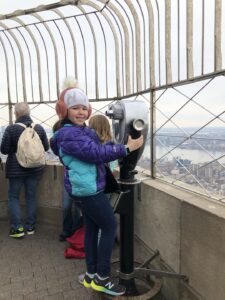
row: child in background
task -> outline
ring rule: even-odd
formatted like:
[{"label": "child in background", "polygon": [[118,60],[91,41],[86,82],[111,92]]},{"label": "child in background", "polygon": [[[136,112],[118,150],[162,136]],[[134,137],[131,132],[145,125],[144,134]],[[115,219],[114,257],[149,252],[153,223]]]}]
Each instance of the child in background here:
[{"label": "child in background", "polygon": [[[67,191],[80,206],[84,220],[85,228],[85,245],[86,263],[87,271],[84,278],[83,285],[88,288],[91,287],[95,290],[112,295],[123,295],[125,292],[125,287],[118,284],[117,280],[110,276],[110,262],[116,231],[116,224],[113,210],[104,192],[105,182],[105,167],[104,163],[125,157],[128,153],[137,149],[143,145],[143,136],[135,140],[129,137],[127,145],[119,144],[101,144],[98,136],[95,131],[86,126],[85,122],[90,115],[91,109],[88,98],[83,91],[77,88],[66,88],[61,94],[56,106],[56,111],[61,120],[61,128],[56,132],[51,141],[51,146],[55,154],[58,155],[65,168],[65,187]],[[98,232],[101,228],[101,238],[98,246]]]},{"label": "child in background", "polygon": [[107,142],[112,141],[112,137],[110,125],[107,117],[103,116],[105,115],[95,115],[90,118],[89,123],[89,127],[95,130],[102,144]]},{"label": "child in background", "polygon": [[63,222],[62,231],[60,235],[59,236],[59,241],[63,242],[64,240],[65,242],[68,237],[72,236],[75,231],[82,226],[82,218],[80,210],[75,204],[72,198],[67,192],[65,188],[63,190],[62,204],[63,212]]},{"label": "child in background", "polygon": [[[95,115],[90,118],[89,122],[89,126],[90,128],[95,130],[102,144],[109,142],[109,143],[112,142],[112,136],[110,124],[108,119],[106,116],[102,115],[98,114],[100,115]],[[111,161],[110,160],[109,165],[112,171],[115,169],[118,164],[116,159],[116,161]]]},{"label": "child in background", "polygon": [[[102,144],[109,142],[109,143],[112,142],[112,137],[110,124],[108,119],[106,116],[102,115],[98,114],[100,115],[95,115],[90,118],[89,122],[89,126],[90,128],[95,130]],[[116,167],[118,165],[117,161],[118,160],[109,162],[109,166],[112,172]],[[98,240],[100,240],[101,234],[101,230],[99,230],[98,236]],[[110,194],[106,194],[108,198],[110,198]]]}]

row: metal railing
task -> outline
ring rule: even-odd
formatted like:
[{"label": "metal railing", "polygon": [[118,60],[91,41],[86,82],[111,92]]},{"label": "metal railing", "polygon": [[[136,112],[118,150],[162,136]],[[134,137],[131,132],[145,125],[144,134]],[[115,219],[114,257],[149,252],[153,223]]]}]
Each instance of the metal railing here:
[{"label": "metal railing", "polygon": [[75,76],[93,104],[94,112],[104,112],[108,104],[114,101],[127,98],[132,99],[143,99],[148,103],[150,111],[150,133],[145,152],[140,165],[146,166],[152,177],[160,178],[169,182],[223,201],[225,197],[224,156],[225,137],[223,133],[225,118],[223,100],[225,93],[224,87],[225,43],[224,36],[225,7],[221,0],[180,1],[176,0],[122,0],[82,0],[78,1],[68,0],[41,6],[32,9],[16,11],[6,15],[0,15],[0,62],[1,66],[0,81],[0,124],[4,126],[13,121],[13,105],[24,100],[30,103],[33,120],[39,122],[50,128],[57,119],[54,108],[61,89],[60,84],[67,75]]}]

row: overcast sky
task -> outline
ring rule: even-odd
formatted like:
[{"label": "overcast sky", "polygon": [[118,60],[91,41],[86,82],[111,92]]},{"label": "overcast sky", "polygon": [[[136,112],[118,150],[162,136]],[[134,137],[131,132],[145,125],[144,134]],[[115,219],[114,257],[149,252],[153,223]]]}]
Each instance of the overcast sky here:
[{"label": "overcast sky", "polygon": [[[214,80],[210,87],[211,88],[206,88],[200,95],[196,97],[198,101],[208,109],[218,115],[218,111],[225,111],[224,99],[225,91],[225,81],[224,77]],[[0,14],[4,14],[11,13],[18,9],[25,9],[57,2],[58,1],[52,0],[0,0]],[[158,108],[165,109],[166,103],[170,103],[170,105],[166,108],[168,117],[173,114],[174,110],[178,109],[181,104],[182,100],[185,100],[185,98],[171,90],[158,102]],[[186,107],[186,115],[179,114],[181,120],[180,123],[187,125],[191,123],[193,125],[197,125],[199,118],[205,122],[207,121],[204,110],[193,109],[191,105]],[[208,57],[208,55],[212,58],[214,57],[209,50],[212,48],[207,44],[208,36],[214,33],[209,30],[214,27],[210,25],[214,21],[207,17],[207,21],[206,28],[207,34],[205,37],[205,56]],[[195,90],[197,86],[203,85],[203,83],[196,83],[198,84],[189,85],[185,87],[178,87],[186,95],[190,97],[196,92]],[[200,60],[196,53],[194,53],[194,61],[195,67],[199,72],[201,59]],[[207,6],[206,14],[210,14],[210,6],[213,1],[211,0],[205,0],[205,4],[209,6]],[[207,63],[205,66],[206,69],[213,64],[213,58],[209,61],[207,58]],[[199,42],[199,36],[195,31],[194,42],[195,43]],[[173,58],[176,57],[176,53],[172,50],[172,64],[177,68],[176,64],[173,64]],[[224,35],[223,36],[222,41],[223,47],[222,52],[224,53],[225,48],[224,43]],[[201,0],[196,0],[193,5],[201,4]],[[194,21],[199,22],[199,18],[195,18]],[[172,1],[172,5],[178,1]],[[181,1],[184,6],[185,1]],[[195,30],[198,28],[198,26],[195,26]],[[160,114],[158,112],[158,119]],[[175,26],[174,24],[172,21],[172,25]],[[214,104],[216,99],[216,105]],[[175,103],[173,106],[173,100]],[[185,119],[187,115],[187,121]],[[163,124],[163,118],[162,121]]]},{"label": "overcast sky", "polygon": [[50,0],[1,0],[0,3],[0,12],[1,14],[5,14],[10,13],[18,9],[25,9],[35,7],[39,5],[44,5],[57,2],[58,1]]}]

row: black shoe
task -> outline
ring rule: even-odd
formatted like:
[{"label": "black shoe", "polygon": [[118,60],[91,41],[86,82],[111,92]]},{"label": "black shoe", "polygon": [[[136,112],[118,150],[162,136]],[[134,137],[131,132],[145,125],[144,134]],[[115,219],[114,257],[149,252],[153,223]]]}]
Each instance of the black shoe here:
[{"label": "black shoe", "polygon": [[17,229],[12,228],[11,227],[9,236],[15,238],[21,238],[25,235],[24,230],[24,228],[22,227],[20,227]]},{"label": "black shoe", "polygon": [[97,274],[92,281],[91,283],[91,287],[95,290],[101,292],[111,295],[115,296],[119,295],[118,296],[125,294],[126,290],[126,288],[118,283],[118,278],[113,277],[109,277],[105,279],[101,280]]},{"label": "black shoe", "polygon": [[35,227],[32,225],[30,225],[26,227],[26,234],[29,235],[33,235],[35,232]]},{"label": "black shoe", "polygon": [[72,235],[66,235],[65,233],[61,233],[59,236],[59,241],[64,242],[62,241],[66,241],[67,238],[71,236]]}]

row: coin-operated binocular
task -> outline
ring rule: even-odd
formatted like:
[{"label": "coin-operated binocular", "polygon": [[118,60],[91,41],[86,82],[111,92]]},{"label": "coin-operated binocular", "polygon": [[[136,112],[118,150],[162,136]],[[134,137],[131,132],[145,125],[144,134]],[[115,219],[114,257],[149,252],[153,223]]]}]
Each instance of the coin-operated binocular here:
[{"label": "coin-operated binocular", "polygon": [[120,190],[118,194],[115,193],[111,195],[111,203],[115,212],[120,215],[120,235],[121,239],[120,244],[120,271],[119,273],[120,283],[126,287],[126,295],[137,295],[137,290],[134,275],[134,247],[133,243],[134,239],[134,199],[135,195],[134,191],[136,187],[140,182],[134,178],[136,173],[135,168],[137,163],[143,152],[147,137],[149,120],[149,110],[146,102],[142,100],[121,100],[109,106],[106,115],[112,119],[112,126],[114,138],[116,142],[125,144],[126,146],[129,135],[134,139],[136,139],[143,135],[144,141],[142,147],[130,153],[124,158],[119,160],[120,172],[120,176],[119,180],[120,186]]},{"label": "coin-operated binocular", "polygon": [[123,159],[119,160],[120,170],[120,181],[135,181],[134,177],[136,173],[135,168],[138,161],[142,154],[144,149],[148,131],[149,117],[149,110],[146,102],[142,100],[121,100],[109,106],[109,107],[106,113],[107,116],[112,119],[112,124],[114,137],[116,142],[121,143],[127,144],[129,134],[134,139],[138,138],[142,134],[144,138],[144,142],[142,147],[132,152]]}]

